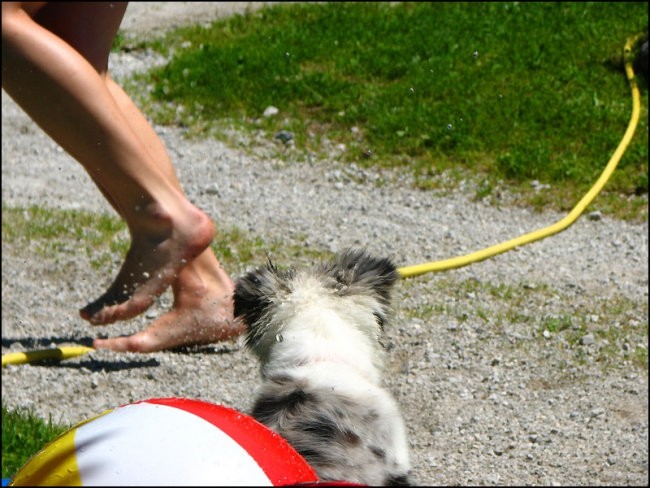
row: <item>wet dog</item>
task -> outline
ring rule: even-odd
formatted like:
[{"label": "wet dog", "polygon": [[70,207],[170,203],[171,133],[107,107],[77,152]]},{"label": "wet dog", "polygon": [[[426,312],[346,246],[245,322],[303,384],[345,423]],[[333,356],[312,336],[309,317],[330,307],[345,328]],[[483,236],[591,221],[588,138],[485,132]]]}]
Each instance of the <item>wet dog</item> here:
[{"label": "wet dog", "polygon": [[380,385],[384,349],[379,342],[390,313],[390,292],[399,275],[390,259],[373,257],[364,250],[350,249],[331,262],[318,265],[308,271],[280,270],[271,263],[248,273],[238,280],[234,294],[235,314],[248,325],[246,342],[260,360],[263,381],[251,413],[259,421],[280,434],[310,463],[322,481],[341,480],[370,485],[408,484],[409,459],[405,427],[395,399]]}]

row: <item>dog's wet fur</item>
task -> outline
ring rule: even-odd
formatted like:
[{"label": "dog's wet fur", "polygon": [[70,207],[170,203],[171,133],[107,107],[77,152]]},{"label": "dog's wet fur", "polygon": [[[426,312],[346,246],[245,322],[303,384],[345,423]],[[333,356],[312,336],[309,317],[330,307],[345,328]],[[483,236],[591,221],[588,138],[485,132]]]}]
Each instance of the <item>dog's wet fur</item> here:
[{"label": "dog's wet fur", "polygon": [[388,258],[377,258],[360,249],[348,249],[331,262],[318,265],[306,271],[280,270],[270,262],[265,266],[250,272],[238,280],[234,294],[235,314],[248,325],[246,343],[260,360],[263,381],[251,412],[256,419],[283,436],[307,461],[316,471],[321,481],[337,480],[370,485],[409,485],[408,446],[405,427],[395,400],[381,384],[384,349],[379,342],[390,313],[390,292],[399,276],[394,264]]}]

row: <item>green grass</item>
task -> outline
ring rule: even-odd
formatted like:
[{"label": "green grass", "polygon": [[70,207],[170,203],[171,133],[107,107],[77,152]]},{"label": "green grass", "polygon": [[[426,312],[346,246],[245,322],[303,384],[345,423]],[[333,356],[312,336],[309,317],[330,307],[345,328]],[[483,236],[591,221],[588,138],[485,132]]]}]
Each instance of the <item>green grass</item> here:
[{"label": "green grass", "polygon": [[[88,211],[52,209],[33,205],[28,208],[2,206],[2,240],[21,252],[28,248],[43,257],[57,257],[67,254],[76,255],[80,253],[87,255],[94,269],[111,269],[117,259],[123,259],[128,249],[129,237],[125,224],[116,216],[107,214],[94,214]],[[319,259],[331,257],[333,253],[277,242],[247,233],[236,227],[220,226],[211,245],[222,264],[233,275],[243,272],[247,266],[264,262],[267,256],[275,260],[290,262],[300,265]]]},{"label": "green grass", "polygon": [[15,474],[21,466],[25,464],[29,458],[41,449],[49,442],[65,431],[68,427],[54,423],[51,418],[47,422],[33,414],[31,410],[22,408],[13,410],[7,409],[3,402],[2,409],[2,478],[9,478]]},{"label": "green grass", "polygon": [[[139,42],[137,49],[148,45],[173,56],[166,66],[153,70],[133,85],[154,87],[145,107],[159,123],[183,125],[195,135],[224,134],[223,126],[265,131],[269,139],[280,129],[292,130],[298,150],[320,154],[325,152],[324,140],[346,144],[345,161],[411,171],[422,189],[439,187],[442,173],[477,180],[477,198],[495,197],[494,188],[504,184],[521,197],[520,202],[539,208],[570,209],[599,176],[625,131],[631,112],[630,90],[622,70],[622,49],[627,37],[647,30],[648,3],[543,3],[450,3],[338,3],[279,5],[212,23],[209,27],[198,26],[174,30],[161,39]],[[637,220],[647,218],[648,164],[647,97],[644,92],[642,115],[637,135],[597,204],[600,208],[619,217]],[[529,183],[534,179],[552,186],[546,191],[534,192]],[[261,113],[271,104],[281,109],[277,117],[264,118]]]},{"label": "green grass", "polygon": [[[568,365],[583,365],[587,354],[591,355],[603,370],[627,371],[633,369],[648,372],[648,301],[633,300],[617,293],[609,297],[596,296],[579,293],[559,299],[557,290],[543,284],[498,285],[473,279],[458,281],[452,278],[437,278],[431,285],[430,295],[452,297],[448,301],[422,305],[417,308],[403,311],[406,317],[416,317],[429,323],[444,324],[455,320],[461,327],[482,328],[484,340],[500,341],[498,349],[505,351],[510,348],[521,349],[529,357],[535,357],[546,347],[551,348],[555,356],[564,357]],[[584,346],[580,341],[586,334],[593,334],[596,341],[595,345]],[[406,289],[411,286],[410,281],[406,280],[400,285]],[[512,331],[517,331],[519,339],[512,339]],[[485,313],[489,301],[491,313]]]},{"label": "green grass", "polygon": [[124,223],[116,217],[106,214],[97,214],[74,210],[59,210],[36,206],[25,208],[9,208],[2,205],[2,240],[9,243],[17,243],[32,250],[39,255],[44,257],[68,253],[76,253],[81,250],[70,245],[71,242],[84,242],[83,251],[90,258],[93,269],[98,269],[110,265],[115,253],[125,256],[129,243],[129,237]]}]

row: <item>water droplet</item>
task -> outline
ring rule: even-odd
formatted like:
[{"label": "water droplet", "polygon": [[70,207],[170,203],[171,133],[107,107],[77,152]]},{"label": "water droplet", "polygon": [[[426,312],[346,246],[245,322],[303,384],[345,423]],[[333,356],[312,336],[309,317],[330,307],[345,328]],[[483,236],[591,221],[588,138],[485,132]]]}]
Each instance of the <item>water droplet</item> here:
[{"label": "water droplet", "polygon": [[279,334],[276,334],[275,339],[277,343],[278,341],[278,343],[283,341],[283,337],[281,333],[277,333]]},{"label": "water droplet", "polygon": [[474,58],[478,57],[479,54],[477,50],[474,50],[472,54]]},{"label": "water droplet", "polygon": [[453,125],[451,123],[447,125],[447,130],[451,130],[453,129]]},{"label": "water droplet", "polygon": [[409,91],[412,93],[416,92],[415,91],[414,87],[410,87]]},{"label": "water droplet", "polygon": [[148,276],[150,276],[148,272],[146,272],[146,271],[142,273],[142,276],[146,279],[150,277]]}]

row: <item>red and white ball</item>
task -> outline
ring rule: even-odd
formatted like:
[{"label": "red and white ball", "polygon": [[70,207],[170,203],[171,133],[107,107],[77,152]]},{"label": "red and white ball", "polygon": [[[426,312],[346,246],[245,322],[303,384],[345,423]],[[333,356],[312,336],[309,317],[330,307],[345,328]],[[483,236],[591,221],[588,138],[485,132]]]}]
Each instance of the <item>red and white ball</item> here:
[{"label": "red and white ball", "polygon": [[278,486],[302,483],[317,483],[318,479],[313,469],[283,438],[249,416],[232,409],[202,401],[179,398],[159,398],[120,406],[75,426],[49,444],[20,469],[11,481],[11,485],[60,485],[75,486],[102,485],[107,486],[130,485],[217,485]]}]

